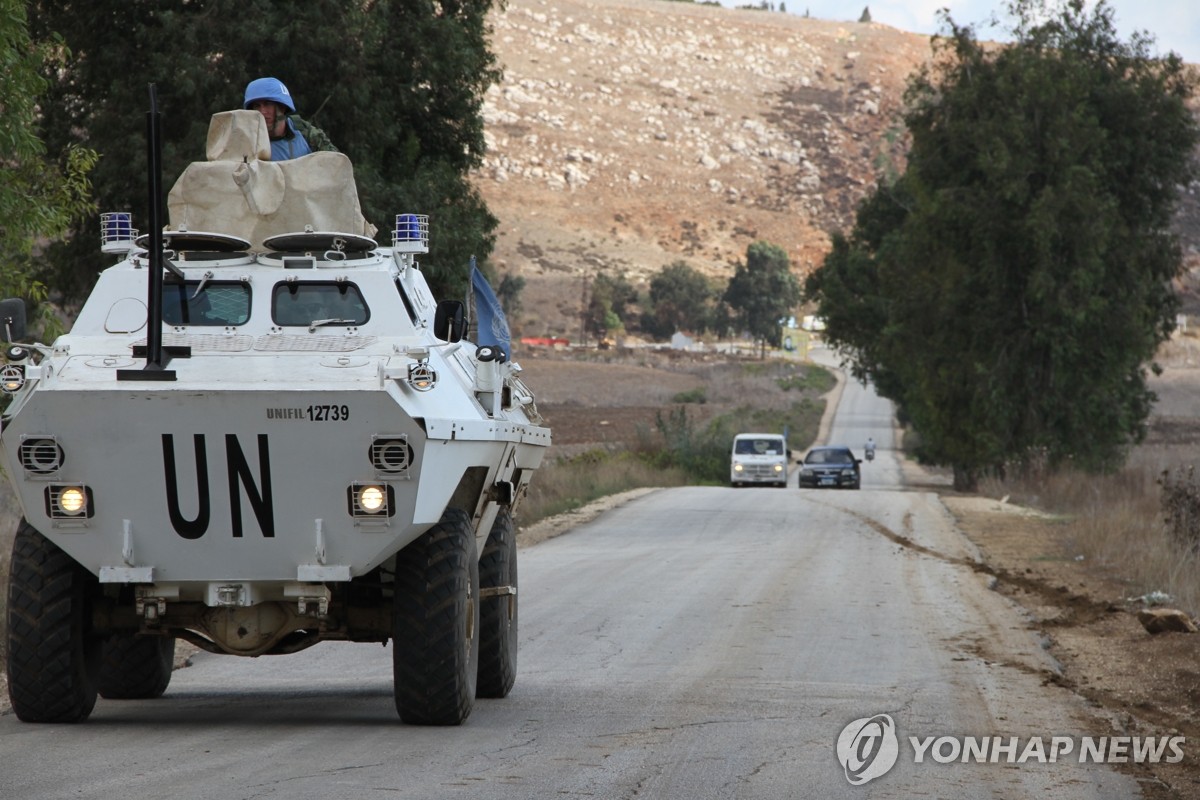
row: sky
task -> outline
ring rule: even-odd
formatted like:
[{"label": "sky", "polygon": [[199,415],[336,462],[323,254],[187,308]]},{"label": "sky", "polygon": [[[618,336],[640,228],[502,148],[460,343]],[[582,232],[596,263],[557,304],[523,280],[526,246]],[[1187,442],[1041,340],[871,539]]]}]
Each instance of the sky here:
[{"label": "sky", "polygon": [[[957,24],[974,24],[979,40],[1002,39],[1001,30],[987,27],[987,20],[994,14],[1001,17],[1005,4],[1002,0],[784,0],[788,13],[803,14],[806,8],[810,16],[837,21],[856,21],[861,15],[864,7],[868,7],[873,21],[911,32],[931,34],[939,31],[936,14],[940,8],[948,8]],[[1153,35],[1159,54],[1175,51],[1187,62],[1200,65],[1200,0],[1109,0],[1108,5],[1114,12],[1114,19],[1120,39],[1128,41],[1134,31],[1146,31]],[[747,4],[745,0],[721,0],[722,4],[732,6]],[[1089,8],[1095,5],[1089,0]]]}]

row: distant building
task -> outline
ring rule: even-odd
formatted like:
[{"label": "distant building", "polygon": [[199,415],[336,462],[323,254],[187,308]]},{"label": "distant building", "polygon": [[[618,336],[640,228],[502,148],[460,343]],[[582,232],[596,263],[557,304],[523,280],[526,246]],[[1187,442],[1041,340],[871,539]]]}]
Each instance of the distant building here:
[{"label": "distant building", "polygon": [[670,339],[670,348],[674,350],[685,350],[690,351],[703,349],[703,345],[699,343],[691,336],[683,332],[675,332]]}]

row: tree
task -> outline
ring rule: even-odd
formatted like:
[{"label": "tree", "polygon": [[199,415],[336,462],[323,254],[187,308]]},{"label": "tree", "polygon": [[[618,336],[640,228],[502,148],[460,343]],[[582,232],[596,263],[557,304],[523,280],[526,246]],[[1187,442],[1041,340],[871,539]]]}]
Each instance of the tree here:
[{"label": "tree", "polygon": [[622,273],[614,277],[606,273],[599,273],[593,282],[586,317],[586,325],[588,333],[599,336],[624,330],[633,318],[632,306],[637,302],[638,296],[636,290]]},{"label": "tree", "polygon": [[460,297],[468,282],[470,256],[485,262],[494,247],[497,222],[467,174],[481,164],[485,149],[482,107],[485,92],[502,74],[488,45],[488,18],[493,0],[381,0],[368,5],[368,26],[375,31],[371,46],[364,48],[363,70],[355,76],[352,130],[345,131],[346,151],[355,159],[357,176],[359,160],[363,161],[364,212],[368,219],[388,221],[397,213],[411,210],[430,214],[431,239],[426,276],[438,296]]},{"label": "tree", "polygon": [[[53,151],[83,141],[102,155],[93,181],[101,210],[130,210],[145,221],[145,120],[147,83],[157,83],[163,118],[164,185],[169,187],[190,161],[202,158],[211,113],[241,106],[243,89],[250,78],[271,74],[289,85],[302,116],[327,131],[337,147],[352,158],[363,212],[385,244],[396,213],[414,212],[430,214],[430,254],[422,259],[427,278],[439,296],[462,297],[466,288],[471,254],[484,263],[493,249],[496,221],[468,179],[468,171],[480,163],[483,152],[482,94],[500,75],[486,41],[490,0],[379,0],[368,4],[318,0],[298,4],[259,0],[93,0],[88,3],[30,0],[30,30],[36,41],[51,42],[60,34],[73,54],[45,76],[51,81],[40,131]],[[94,217],[75,226],[75,241],[52,252],[54,284],[70,296],[89,289],[97,267]]]},{"label": "tree", "polygon": [[502,278],[496,291],[497,296],[506,315],[511,318],[515,317],[522,309],[521,294],[525,287],[526,281],[524,277],[506,273]]},{"label": "tree", "polygon": [[665,267],[651,279],[649,290],[649,310],[644,313],[642,319],[642,330],[660,339],[670,338],[676,331],[685,330],[701,333],[710,326],[715,291],[706,277],[683,261],[677,261]]},{"label": "tree", "polygon": [[804,288],[827,322],[826,337],[847,355],[857,376],[873,380],[881,393],[893,399],[920,435],[922,459],[954,467],[956,488],[972,489],[982,473],[1035,463],[1100,470],[1119,466],[1127,445],[1141,439],[1154,395],[1146,387],[1146,365],[1173,328],[1176,303],[1169,281],[1181,270],[1180,248],[1169,228],[1180,185],[1189,184],[1198,130],[1186,104],[1195,92],[1195,77],[1175,54],[1151,58],[1147,36],[1120,42],[1105,1],[1087,13],[1081,0],[1049,8],[1036,0],[1013,2],[1013,45],[988,49],[950,18],[935,64],[910,80],[905,121],[912,138],[907,170],[894,185],[882,186],[861,205],[850,237],[835,237],[832,251]]},{"label": "tree", "polygon": [[[0,297],[18,296],[39,303],[47,296],[45,285],[35,279],[32,258],[35,240],[63,235],[72,220],[90,211],[88,172],[95,166],[96,153],[81,147],[67,147],[58,158],[48,158],[46,144],[35,134],[39,99],[46,89],[46,82],[39,75],[45,64],[56,65],[62,48],[52,41],[37,46],[30,40],[24,3],[17,0],[0,0],[0,59],[4,65],[0,78],[0,157],[4,173],[0,183],[0,262],[5,266],[0,275]],[[43,324],[53,319],[50,307],[42,304],[38,311]]]},{"label": "tree", "polygon": [[723,299],[733,311],[737,326],[746,331],[762,346],[764,355],[766,344],[779,346],[783,320],[790,315],[801,299],[800,281],[792,274],[787,253],[777,246],[766,242],[758,241],[748,246],[745,266],[739,264],[724,293]]}]

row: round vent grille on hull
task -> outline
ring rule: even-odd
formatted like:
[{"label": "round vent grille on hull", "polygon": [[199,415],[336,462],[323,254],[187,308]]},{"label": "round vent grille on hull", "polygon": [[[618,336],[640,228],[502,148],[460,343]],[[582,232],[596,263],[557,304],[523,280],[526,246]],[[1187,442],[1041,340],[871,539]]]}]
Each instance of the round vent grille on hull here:
[{"label": "round vent grille on hull", "polygon": [[372,442],[370,453],[371,462],[377,471],[391,475],[403,474],[408,471],[412,458],[412,448],[404,438],[380,438]]},{"label": "round vent grille on hull", "polygon": [[64,454],[62,449],[53,438],[30,438],[21,443],[19,450],[19,458],[24,469],[31,473],[42,475],[47,475],[55,473],[62,468],[64,461]]}]

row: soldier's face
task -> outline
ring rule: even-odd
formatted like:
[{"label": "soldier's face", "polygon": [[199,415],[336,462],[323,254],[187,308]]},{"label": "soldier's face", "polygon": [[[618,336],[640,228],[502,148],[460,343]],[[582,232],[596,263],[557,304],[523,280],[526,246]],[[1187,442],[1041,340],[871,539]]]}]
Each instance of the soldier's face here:
[{"label": "soldier's face", "polygon": [[270,135],[278,135],[279,129],[282,125],[286,116],[285,111],[279,104],[269,100],[255,100],[250,104],[250,108],[260,112],[263,116]]}]

